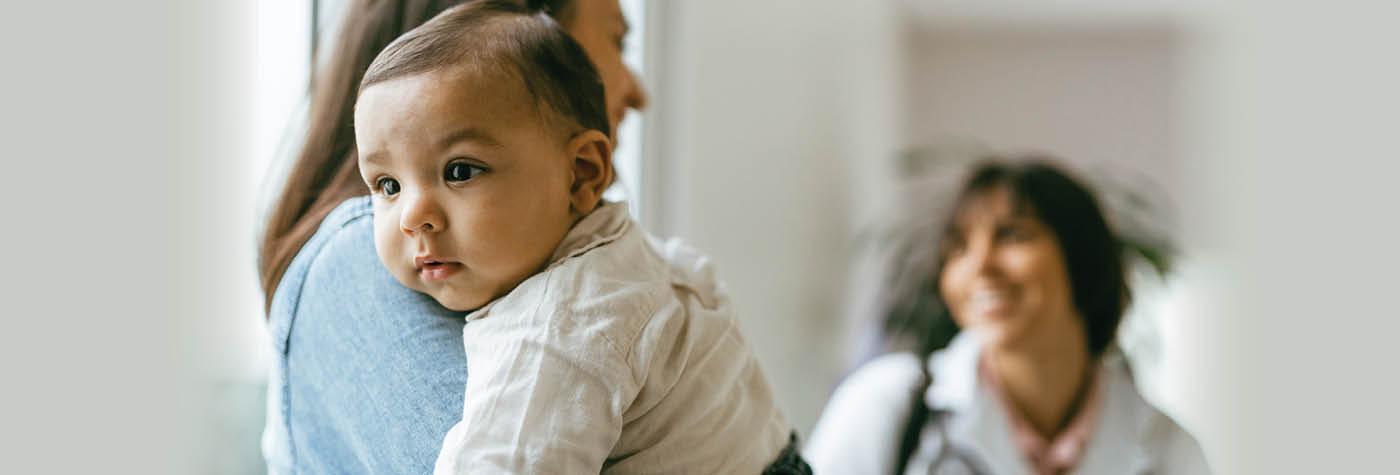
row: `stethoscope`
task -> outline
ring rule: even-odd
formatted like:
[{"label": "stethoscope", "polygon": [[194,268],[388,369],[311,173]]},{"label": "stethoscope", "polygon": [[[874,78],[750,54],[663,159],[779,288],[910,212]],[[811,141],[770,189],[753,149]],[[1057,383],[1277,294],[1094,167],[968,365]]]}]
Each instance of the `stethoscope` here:
[{"label": "stethoscope", "polygon": [[[939,409],[930,409],[930,415],[937,442],[937,449],[927,471],[929,475],[967,474],[974,475],[989,475],[993,473],[977,455],[969,448],[956,444],[949,438],[945,420],[951,415],[950,411]],[[1138,466],[1132,469],[1131,473],[1154,473],[1153,464],[1146,459],[1139,461]]]}]

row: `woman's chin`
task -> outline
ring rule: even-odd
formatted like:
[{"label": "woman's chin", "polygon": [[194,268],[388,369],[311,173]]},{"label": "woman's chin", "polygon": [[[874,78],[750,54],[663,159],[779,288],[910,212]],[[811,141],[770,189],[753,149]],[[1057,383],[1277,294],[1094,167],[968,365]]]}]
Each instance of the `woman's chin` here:
[{"label": "woman's chin", "polygon": [[1004,350],[1007,342],[1005,337],[1005,333],[1002,329],[986,328],[974,331],[983,347],[990,350]]},{"label": "woman's chin", "polygon": [[986,322],[972,329],[984,348],[1000,351],[1014,349],[1020,339],[1020,333],[1018,326],[1008,319],[999,319],[998,321]]}]

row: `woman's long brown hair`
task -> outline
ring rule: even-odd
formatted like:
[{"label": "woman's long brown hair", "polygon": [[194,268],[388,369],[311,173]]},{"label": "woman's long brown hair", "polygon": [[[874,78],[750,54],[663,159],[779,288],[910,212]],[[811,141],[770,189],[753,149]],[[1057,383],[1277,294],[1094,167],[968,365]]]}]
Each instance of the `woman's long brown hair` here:
[{"label": "woman's long brown hair", "polygon": [[264,233],[260,238],[258,267],[265,300],[265,310],[270,307],[274,292],[290,263],[334,207],[346,199],[369,194],[359,175],[352,124],[353,106],[362,76],[376,55],[395,38],[462,0],[355,0],[348,5],[329,57],[313,72],[307,129],[302,144],[279,195],[269,212]]}]

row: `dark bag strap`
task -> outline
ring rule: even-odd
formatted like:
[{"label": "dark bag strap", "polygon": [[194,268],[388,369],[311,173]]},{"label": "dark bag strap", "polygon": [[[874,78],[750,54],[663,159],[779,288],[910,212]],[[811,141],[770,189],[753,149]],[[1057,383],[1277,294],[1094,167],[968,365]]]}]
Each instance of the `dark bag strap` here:
[{"label": "dark bag strap", "polygon": [[922,378],[919,390],[913,394],[910,415],[906,420],[897,454],[894,475],[901,475],[905,473],[909,461],[919,444],[922,431],[929,417],[930,411],[924,400],[924,395],[928,390],[932,381],[932,377],[925,362],[927,358],[920,359]]}]

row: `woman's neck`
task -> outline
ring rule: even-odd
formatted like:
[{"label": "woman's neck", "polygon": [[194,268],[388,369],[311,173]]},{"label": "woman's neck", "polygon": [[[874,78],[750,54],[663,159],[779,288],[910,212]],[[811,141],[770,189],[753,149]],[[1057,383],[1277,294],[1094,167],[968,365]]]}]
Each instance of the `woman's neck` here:
[{"label": "woman's neck", "polygon": [[1064,428],[1081,404],[1090,375],[1090,356],[1087,350],[1086,336],[1080,328],[1062,335],[1055,335],[1051,338],[1039,338],[1040,344],[1024,349],[993,351],[989,356],[990,370],[995,371],[1003,390],[1015,409],[1029,421],[1034,429],[1044,437],[1051,438]]}]

